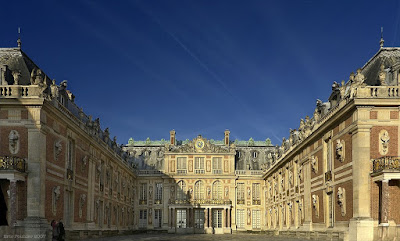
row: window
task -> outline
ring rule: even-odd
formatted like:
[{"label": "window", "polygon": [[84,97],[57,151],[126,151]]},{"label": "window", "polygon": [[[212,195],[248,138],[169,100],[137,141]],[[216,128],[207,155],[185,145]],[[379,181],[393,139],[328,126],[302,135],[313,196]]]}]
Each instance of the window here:
[{"label": "window", "polygon": [[156,183],[156,185],[155,200],[156,204],[160,204],[162,201],[162,196],[163,188],[162,183]]},{"label": "window", "polygon": [[215,181],[212,186],[212,193],[213,191],[212,195],[213,199],[217,199],[219,200],[223,198],[222,193],[222,185],[220,181]]},{"label": "window", "polygon": [[243,209],[238,209],[237,212],[237,227],[240,228],[245,228],[245,210]]},{"label": "window", "polygon": [[258,183],[253,183],[252,187],[253,189],[253,205],[261,205],[260,194],[260,184]]},{"label": "window", "polygon": [[258,154],[255,150],[253,153],[253,158],[257,158]]},{"label": "window", "polygon": [[68,142],[68,157],[67,168],[71,170],[73,170],[74,153],[75,142],[71,139],[69,139]]},{"label": "window", "polygon": [[204,228],[204,209],[195,209],[195,228],[202,229]]},{"label": "window", "polygon": [[186,183],[182,180],[177,183],[177,199],[180,200],[185,200],[186,198]]},{"label": "window", "polygon": [[194,199],[199,200],[204,199],[204,186],[202,181],[198,181],[195,183],[194,198]]},{"label": "window", "polygon": [[196,157],[195,160],[195,173],[198,174],[204,174],[204,157]]},{"label": "window", "polygon": [[213,174],[221,174],[222,172],[222,158],[220,157],[216,157],[214,158],[213,159]]},{"label": "window", "polygon": [[178,157],[177,160],[177,173],[180,174],[186,174],[187,172],[187,162],[186,157]]},{"label": "window", "polygon": [[154,228],[161,228],[162,226],[162,214],[161,209],[155,209],[154,212]]},{"label": "window", "polygon": [[245,204],[245,184],[243,183],[238,183],[237,186],[237,204]]},{"label": "window", "polygon": [[140,186],[139,200],[139,204],[147,204],[147,183],[141,183]]},{"label": "window", "polygon": [[222,228],[222,210],[220,209],[215,209],[217,210],[213,210],[213,227],[216,228]]},{"label": "window", "polygon": [[255,229],[260,229],[261,227],[260,222],[261,224],[260,219],[260,215],[261,211],[259,210],[253,210],[252,213],[252,228]]},{"label": "window", "polygon": [[147,226],[147,210],[140,210],[139,215],[139,228],[146,228]]},{"label": "window", "polygon": [[184,209],[178,209],[177,212],[177,228],[186,228],[186,210]]}]

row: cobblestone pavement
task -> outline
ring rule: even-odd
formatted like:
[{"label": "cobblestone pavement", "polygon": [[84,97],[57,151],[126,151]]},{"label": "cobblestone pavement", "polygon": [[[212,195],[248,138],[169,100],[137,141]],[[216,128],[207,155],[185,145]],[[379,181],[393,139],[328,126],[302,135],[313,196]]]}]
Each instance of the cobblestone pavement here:
[{"label": "cobblestone pavement", "polygon": [[84,241],[179,241],[183,240],[188,241],[246,241],[306,241],[304,240],[310,241],[307,239],[297,239],[285,237],[280,237],[272,236],[261,234],[226,234],[222,235],[200,234],[193,234],[189,235],[179,234],[152,234],[140,234],[121,236],[108,237],[100,238],[87,239]]}]

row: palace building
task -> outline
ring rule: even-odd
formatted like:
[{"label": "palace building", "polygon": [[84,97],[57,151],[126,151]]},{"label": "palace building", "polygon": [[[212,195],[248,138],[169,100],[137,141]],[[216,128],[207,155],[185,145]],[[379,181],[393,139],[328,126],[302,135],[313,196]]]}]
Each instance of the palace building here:
[{"label": "palace building", "polygon": [[221,140],[213,140],[199,135],[191,140],[179,141],[175,130],[170,131],[169,139],[137,141],[131,138],[126,145],[118,145],[116,137],[111,138],[109,128],[102,129],[98,118],[94,119],[75,104],[73,94],[68,90],[66,81],[57,84],[19,48],[0,48],[0,235],[18,235],[45,240],[51,240],[50,221],[61,220],[65,223],[67,238],[74,239],[138,232],[155,231],[173,233],[229,234],[239,232],[250,232],[325,240],[391,240],[400,238],[400,212],[397,207],[400,197],[400,131],[399,112],[400,48],[384,48],[382,40],[380,49],[369,61],[346,81],[332,83],[332,93],[326,103],[317,99],[315,108],[309,108],[313,115],[300,120],[299,128],[291,129],[280,145],[273,146],[270,140],[255,141],[251,138],[247,141],[231,140],[229,130],[221,131]]}]

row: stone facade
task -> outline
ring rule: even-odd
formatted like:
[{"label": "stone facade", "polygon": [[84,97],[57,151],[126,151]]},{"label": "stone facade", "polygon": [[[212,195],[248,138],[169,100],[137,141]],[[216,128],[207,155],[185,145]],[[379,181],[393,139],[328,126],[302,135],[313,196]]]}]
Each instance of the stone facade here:
[{"label": "stone facade", "polygon": [[333,83],[332,93],[327,102],[317,100],[312,115],[301,119],[298,129],[291,129],[280,145],[272,146],[270,140],[254,141],[251,137],[248,141],[230,140],[229,130],[224,131],[223,140],[209,140],[199,135],[191,140],[178,141],[174,129],[170,133],[169,139],[137,141],[130,139],[126,145],[119,145],[115,137],[111,139],[108,127],[102,130],[99,119],[94,120],[75,104],[73,94],[68,90],[66,80],[58,84],[52,80],[18,48],[0,48],[0,211],[0,235],[21,234],[50,239],[50,220],[63,220],[69,238],[104,235],[145,230],[156,230],[174,233],[228,233],[244,231],[261,231],[275,234],[320,239],[363,240],[392,240],[399,237],[400,215],[396,205],[400,201],[399,114],[400,99],[399,90],[400,48],[382,48],[355,74],[351,74],[347,82]]}]

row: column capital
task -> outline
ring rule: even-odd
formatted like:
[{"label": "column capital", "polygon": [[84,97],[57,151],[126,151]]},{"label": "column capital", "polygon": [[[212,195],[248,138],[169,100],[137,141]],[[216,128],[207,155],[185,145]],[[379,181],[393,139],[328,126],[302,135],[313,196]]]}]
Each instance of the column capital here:
[{"label": "column capital", "polygon": [[391,179],[383,179],[382,182],[388,183],[390,180]]}]

